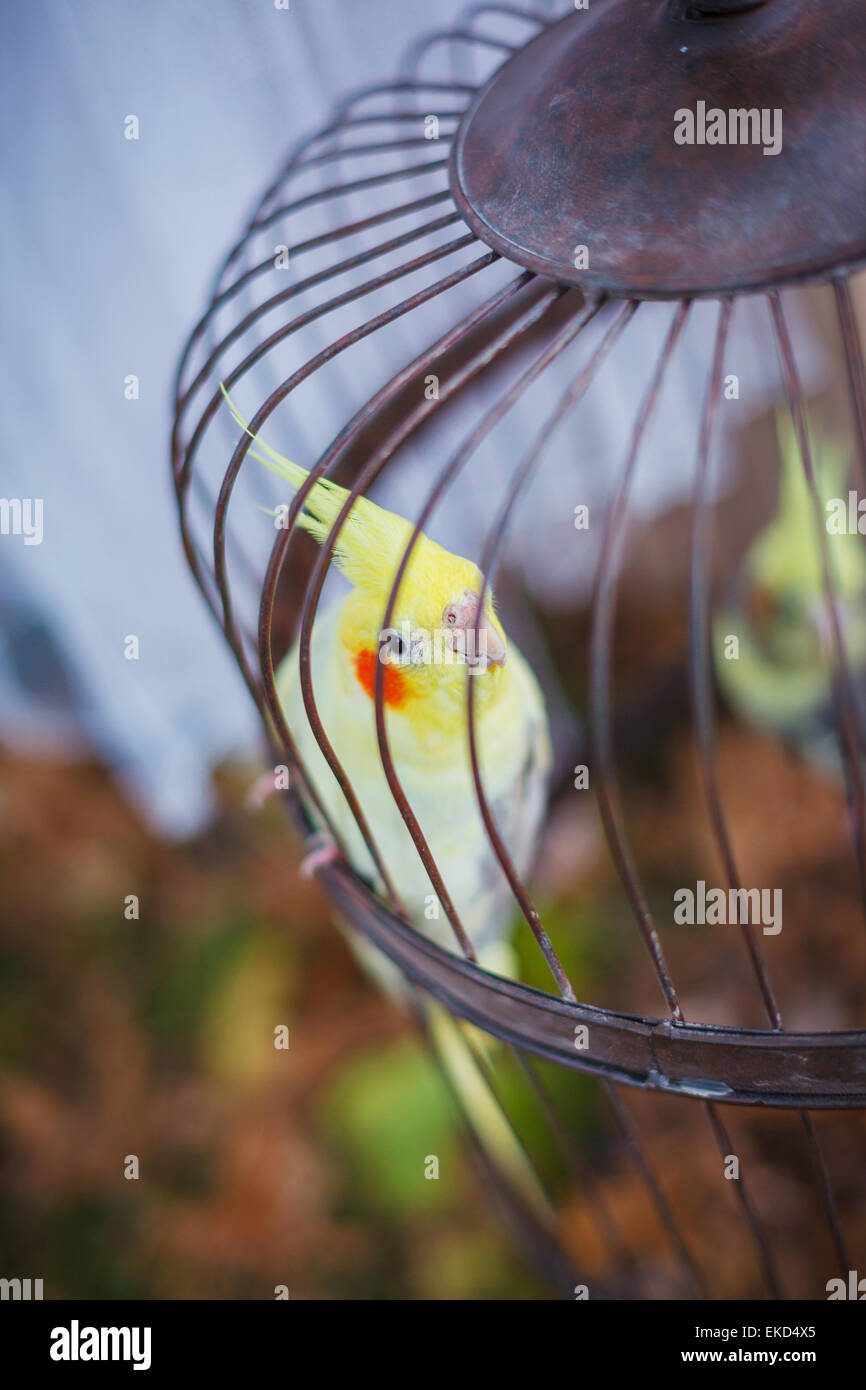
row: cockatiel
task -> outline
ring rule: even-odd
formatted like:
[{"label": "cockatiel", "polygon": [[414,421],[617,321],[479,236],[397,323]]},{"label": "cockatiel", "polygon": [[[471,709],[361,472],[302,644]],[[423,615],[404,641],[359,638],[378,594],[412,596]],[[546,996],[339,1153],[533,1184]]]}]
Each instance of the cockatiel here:
[{"label": "cockatiel", "polygon": [[[414,927],[449,950],[460,949],[386,780],[376,734],[374,696],[377,665],[383,661],[386,728],[396,772],[481,966],[503,975],[517,973],[509,940],[515,921],[513,897],[482,820],[471,771],[467,717],[467,681],[475,681],[475,727],[483,785],[499,832],[522,876],[530,866],[543,815],[551,756],[544,700],[528,664],[507,640],[489,592],[479,612],[482,577],[476,565],[420,535],[403,579],[387,633],[381,630],[389,593],[414,527],[407,521],[362,497],[356,500],[340,532],[332,562],[352,585],[347,595],[317,613],[311,640],[312,682],[320,719],[365,813],[375,844]],[[539,1207],[541,1199],[533,1174],[451,1016],[429,999],[423,1006],[439,1051],[486,1144]],[[276,673],[278,697],[304,766],[356,871],[381,891],[375,866],[344,796],[310,728],[302,697],[296,644]],[[323,478],[308,493],[297,523],[320,543],[326,540],[348,495],[345,489]],[[351,940],[360,957],[389,992],[399,997],[405,987],[396,968],[352,932]],[[260,452],[250,452],[297,491],[309,474],[254,436]],[[226,395],[237,423],[247,425]]]},{"label": "cockatiel", "polygon": [[[748,549],[737,590],[713,622],[714,659],[719,684],[727,702],[750,722],[779,734],[824,772],[842,773],[834,718],[833,689],[835,658],[824,598],[820,550],[813,507],[793,426],[787,417],[776,418],[781,462],[778,512]],[[847,660],[863,725],[866,720],[866,537],[827,528],[827,541]],[[825,526],[830,515],[826,504],[848,497],[847,460],[844,451],[828,437],[816,444],[811,431],[816,482]],[[731,636],[738,638],[738,656],[730,642]]]}]

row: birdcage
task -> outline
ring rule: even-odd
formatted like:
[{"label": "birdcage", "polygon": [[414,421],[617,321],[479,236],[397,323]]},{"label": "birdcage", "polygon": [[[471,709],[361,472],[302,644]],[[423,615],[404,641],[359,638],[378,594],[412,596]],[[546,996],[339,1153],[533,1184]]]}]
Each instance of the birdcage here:
[{"label": "birdcage", "polygon": [[[684,1003],[672,957],[681,954],[640,861],[653,836],[634,837],[641,801],[626,772],[643,744],[664,739],[648,708],[685,718],[696,791],[687,819],[701,822],[707,872],[734,893],[746,886],[717,756],[720,714],[711,647],[722,559],[737,551],[714,466],[734,342],[760,339],[762,370],[778,354],[778,392],[790,415],[819,540],[834,706],[848,817],[845,868],[829,855],[845,904],[828,946],[857,967],[866,901],[863,730],[816,481],[803,372],[803,295],[824,316],[834,389],[853,457],[866,458],[866,379],[850,279],[866,257],[866,151],[859,136],[866,15],[856,2],[818,8],[801,0],[596,0],[587,8],[475,3],[458,26],[417,40],[395,80],[363,88],[339,102],[327,127],[294,146],[224,261],[177,369],[172,457],[185,556],[257,703],[275,761],[291,771],[284,802],[305,837],[323,822],[276,691],[274,668],[297,639],[307,716],[386,887],[379,894],[342,859],[318,870],[335,907],[419,990],[503,1044],[481,1063],[519,1075],[535,1107],[520,1136],[530,1152],[543,1128],[565,1156],[558,1208],[568,1211],[572,1183],[607,1255],[594,1282],[580,1242],[530,1212],[494,1166],[489,1174],[516,1230],[565,1297],[584,1279],[602,1296],[689,1296],[725,1292],[714,1250],[700,1249],[693,1208],[642,1134],[651,1106],[676,1116],[676,1144],[712,1145],[726,1243],[751,1242],[756,1274],[772,1297],[790,1293],[791,1255],[783,1253],[773,1185],[794,1184],[825,1240],[821,1259],[793,1287],[823,1298],[826,1280],[857,1267],[845,1229],[862,1198],[851,1170],[866,1093],[866,1032],[857,1027],[857,992],[831,1025],[791,1026],[773,979],[777,943],[748,921],[715,936],[697,1017]],[[577,923],[547,921],[510,858],[486,795],[474,741],[473,682],[466,707],[477,801],[527,940],[545,968],[528,983],[482,971],[390,756],[380,674],[374,701],[382,766],[455,939],[448,951],[407,922],[368,818],[318,715],[309,644],[337,535],[354,498],[373,492],[415,524],[396,587],[419,535],[441,518],[476,555],[487,587],[497,583],[502,555],[510,555],[504,621],[531,644],[546,602],[537,555],[528,597],[520,585],[520,515],[559,496],[555,549],[591,586],[587,623],[571,633],[585,667],[586,736],[575,727],[559,743],[552,808],[581,796],[595,805],[616,874],[616,922],[636,934],[661,998],[654,1009],[632,971],[610,1005],[583,996],[565,961]],[[644,655],[646,705],[617,693],[619,582],[631,564],[640,458],[669,391],[683,429],[653,458],[658,474],[688,465],[688,528],[674,687]],[[279,528],[267,508],[286,503],[285,490],[248,457],[251,443],[225,410],[223,387],[260,437],[349,488],[350,499],[321,551],[295,525],[307,487],[300,488]],[[646,1270],[604,1186],[609,1164],[634,1165],[646,1207],[674,1256],[669,1276]],[[586,1153],[559,1103],[570,1083],[590,1089],[610,1119],[607,1147]],[[593,455],[604,475],[585,548],[568,552]],[[617,354],[638,334],[639,355],[606,391]],[[758,496],[763,472],[758,459],[749,483]],[[536,644],[543,685],[552,667]],[[588,789],[576,790],[576,770],[588,770]],[[772,149],[779,112],[785,139]],[[584,450],[582,482],[571,467]]]}]

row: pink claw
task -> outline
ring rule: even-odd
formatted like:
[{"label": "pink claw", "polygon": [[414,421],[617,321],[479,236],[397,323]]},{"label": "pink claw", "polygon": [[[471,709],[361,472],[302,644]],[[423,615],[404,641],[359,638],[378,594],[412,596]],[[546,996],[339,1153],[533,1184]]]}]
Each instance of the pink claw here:
[{"label": "pink claw", "polygon": [[327,840],[311,850],[301,862],[300,869],[301,876],[305,878],[311,878],[317,870],[335,863],[340,859],[340,852],[333,841]]},{"label": "pink claw", "polygon": [[259,810],[271,796],[275,795],[277,791],[275,784],[275,775],[273,770],[269,770],[258,777],[248,791],[245,798],[247,807],[252,810]]}]

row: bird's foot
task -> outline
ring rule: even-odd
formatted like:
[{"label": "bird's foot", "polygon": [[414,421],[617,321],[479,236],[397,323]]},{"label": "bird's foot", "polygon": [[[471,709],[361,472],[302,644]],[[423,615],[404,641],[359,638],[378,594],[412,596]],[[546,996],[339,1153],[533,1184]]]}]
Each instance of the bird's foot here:
[{"label": "bird's foot", "polygon": [[339,848],[329,836],[320,833],[315,835],[308,841],[309,851],[301,862],[300,871],[302,877],[311,878],[319,869],[332,865],[340,860],[341,856]]},{"label": "bird's foot", "polygon": [[284,780],[277,786],[278,770],[271,769],[261,774],[249,789],[245,799],[247,808],[251,810],[260,810],[265,803],[272,796],[276,795],[277,791],[286,789],[288,781],[285,771],[280,768]]}]

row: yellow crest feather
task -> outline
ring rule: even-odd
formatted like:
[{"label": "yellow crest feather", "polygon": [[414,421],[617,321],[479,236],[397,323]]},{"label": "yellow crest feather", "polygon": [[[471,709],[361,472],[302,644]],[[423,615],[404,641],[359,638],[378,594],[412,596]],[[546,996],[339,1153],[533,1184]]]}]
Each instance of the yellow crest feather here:
[{"label": "yellow crest feather", "polygon": [[[405,519],[392,513],[363,497],[358,497],[340,528],[333,554],[333,560],[354,586],[379,594],[389,590],[406,547],[411,539],[413,528]],[[317,480],[305,498],[297,520],[298,524],[321,544],[325,542],[349,496],[348,490],[326,478]],[[262,452],[251,449],[249,454],[290,484],[296,492],[309,477],[309,471],[282,456],[251,431],[239,410],[221,384],[223,395],[235,420]],[[449,559],[446,552],[422,535],[411,560],[413,569],[423,552],[428,563],[434,551]]]}]

